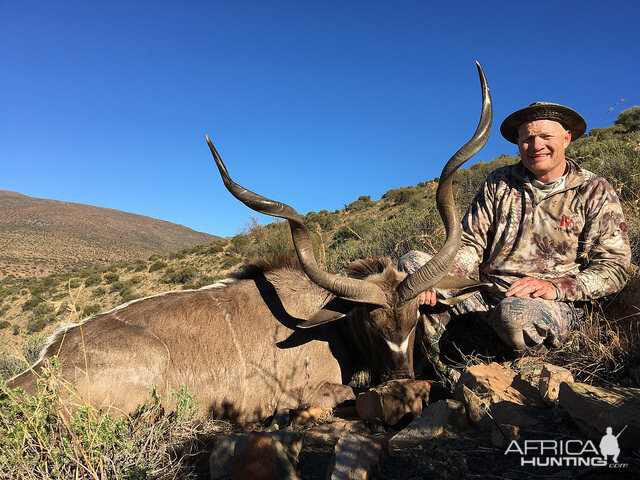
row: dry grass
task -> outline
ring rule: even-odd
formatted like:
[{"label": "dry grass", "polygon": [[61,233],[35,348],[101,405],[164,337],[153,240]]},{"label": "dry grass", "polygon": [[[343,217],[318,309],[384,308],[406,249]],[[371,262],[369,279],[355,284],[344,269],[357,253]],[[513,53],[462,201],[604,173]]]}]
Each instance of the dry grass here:
[{"label": "dry grass", "polygon": [[[162,479],[177,478],[195,478],[199,455],[213,436],[229,432],[232,426],[226,422],[194,420],[193,416],[197,408],[196,400],[185,387],[169,393],[168,398],[162,399],[155,388],[151,389],[147,401],[131,416],[112,416],[109,411],[99,410],[87,403],[72,404],[70,398],[81,398],[60,375],[59,367],[55,358],[46,362],[42,371],[38,373],[37,393],[31,397],[19,389],[11,389],[0,379],[0,478],[23,479],[54,479],[67,478],[104,480],[108,478],[125,479],[152,478]],[[72,303],[69,309],[69,321],[77,319],[79,313]],[[172,405],[172,410],[166,410],[167,405]]]}]

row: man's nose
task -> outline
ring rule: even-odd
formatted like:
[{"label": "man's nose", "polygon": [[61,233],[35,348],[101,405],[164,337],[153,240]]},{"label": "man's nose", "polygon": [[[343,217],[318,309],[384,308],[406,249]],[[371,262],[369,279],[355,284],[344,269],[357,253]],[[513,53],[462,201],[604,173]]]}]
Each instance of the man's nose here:
[{"label": "man's nose", "polygon": [[535,150],[539,150],[543,148],[544,148],[544,142],[542,138],[538,137],[534,137],[532,144],[532,148]]}]

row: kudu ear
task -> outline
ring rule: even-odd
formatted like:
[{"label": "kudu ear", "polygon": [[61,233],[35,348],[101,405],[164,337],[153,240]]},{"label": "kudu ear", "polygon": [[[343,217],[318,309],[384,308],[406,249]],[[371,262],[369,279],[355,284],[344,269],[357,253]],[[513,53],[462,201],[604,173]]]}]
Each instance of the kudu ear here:
[{"label": "kudu ear", "polygon": [[465,300],[477,292],[478,292],[493,286],[493,283],[481,282],[466,278],[448,275],[443,278],[432,288],[436,293],[439,303],[446,305],[452,306]]},{"label": "kudu ear", "polygon": [[334,298],[328,302],[317,312],[309,319],[297,325],[298,328],[302,328],[304,329],[313,327],[334,321],[344,317],[357,305],[353,302],[348,301],[341,298]]}]

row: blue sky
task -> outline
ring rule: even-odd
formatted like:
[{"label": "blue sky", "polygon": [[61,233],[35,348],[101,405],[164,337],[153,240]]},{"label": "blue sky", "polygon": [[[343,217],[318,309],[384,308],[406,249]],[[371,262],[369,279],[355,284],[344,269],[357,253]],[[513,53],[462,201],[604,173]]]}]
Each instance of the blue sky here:
[{"label": "blue sky", "polygon": [[221,236],[234,235],[244,227],[252,213],[223,188],[204,139],[205,132],[213,140],[235,181],[261,194],[290,204],[300,212],[338,209],[365,194],[377,200],[385,191],[438,177],[443,164],[472,134],[479,118],[480,92],[474,61],[478,60],[485,70],[494,100],[494,128],[487,146],[473,159],[487,161],[503,153],[515,154],[516,149],[499,135],[499,123],[511,112],[537,100],[559,102],[579,110],[591,128],[611,125],[621,110],[640,104],[640,1],[531,2],[339,1],[58,1],[0,0],[0,188],[32,196],[91,204],[155,217]]}]

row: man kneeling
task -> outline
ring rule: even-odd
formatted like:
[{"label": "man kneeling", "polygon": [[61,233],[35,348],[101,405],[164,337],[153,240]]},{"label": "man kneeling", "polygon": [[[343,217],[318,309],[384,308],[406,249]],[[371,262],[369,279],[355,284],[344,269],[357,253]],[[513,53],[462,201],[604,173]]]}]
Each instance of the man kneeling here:
[{"label": "man kneeling", "polygon": [[[457,276],[470,276],[478,266],[480,280],[493,283],[493,289],[475,295],[445,312],[428,314],[424,331],[435,343],[452,316],[475,312],[516,355],[533,348],[559,346],[571,330],[579,325],[582,315],[580,303],[615,293],[626,284],[631,258],[629,240],[620,202],[611,185],[604,179],[579,167],[577,163],[565,157],[565,151],[572,139],[579,138],[586,130],[586,122],[576,111],[564,106],[543,102],[537,102],[508,116],[501,125],[501,134],[509,141],[518,145],[521,161],[515,165],[499,168],[491,173],[481,186],[463,219],[462,244],[450,273]],[[413,251],[402,257],[398,265],[401,270],[411,271],[428,261],[428,254]],[[435,307],[437,300],[435,291],[426,291],[419,296],[421,305]]]}]

